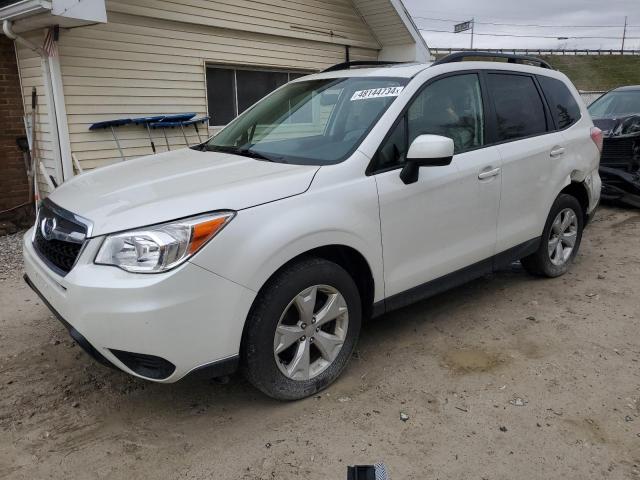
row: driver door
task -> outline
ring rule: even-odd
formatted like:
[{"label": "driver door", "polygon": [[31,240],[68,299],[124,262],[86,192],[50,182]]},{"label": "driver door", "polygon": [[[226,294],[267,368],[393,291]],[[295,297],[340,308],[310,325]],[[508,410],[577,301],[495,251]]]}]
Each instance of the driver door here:
[{"label": "driver door", "polygon": [[[433,292],[434,280],[462,269],[461,276],[475,273],[474,268],[491,270],[491,257],[495,254],[498,211],[501,191],[500,158],[496,147],[485,147],[484,103],[478,74],[467,72],[433,80],[414,98],[382,144],[375,158],[374,174],[378,190],[384,263],[385,293],[388,302],[395,295],[420,286],[425,287],[425,296]],[[436,134],[454,139],[454,156],[450,166],[420,167],[418,182],[405,185],[399,176],[408,147],[415,138],[422,134]],[[423,296],[419,288],[407,295],[407,303]],[[450,285],[453,278],[447,277]]]}]

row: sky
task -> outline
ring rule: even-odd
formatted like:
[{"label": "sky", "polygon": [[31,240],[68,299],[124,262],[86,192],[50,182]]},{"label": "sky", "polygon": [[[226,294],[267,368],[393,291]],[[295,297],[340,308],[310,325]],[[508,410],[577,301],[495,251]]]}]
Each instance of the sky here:
[{"label": "sky", "polygon": [[[474,39],[474,48],[520,48],[611,49],[620,49],[625,16],[628,16],[627,40],[624,49],[640,49],[640,0],[425,0],[403,0],[407,9],[420,29],[430,48],[467,48],[471,45],[469,32],[456,34],[424,31],[433,29],[452,33],[454,24],[475,18]],[[552,38],[541,38],[490,36],[485,34],[535,35]],[[610,38],[574,38],[570,37],[614,37]],[[515,24],[520,25],[494,25],[486,23]],[[522,26],[527,25],[543,25],[539,26]]]}]

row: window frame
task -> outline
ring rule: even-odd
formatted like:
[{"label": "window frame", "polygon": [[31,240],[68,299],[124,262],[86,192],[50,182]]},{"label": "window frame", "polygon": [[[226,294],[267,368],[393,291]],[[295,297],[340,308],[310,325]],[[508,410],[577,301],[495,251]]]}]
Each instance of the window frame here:
[{"label": "window frame", "polygon": [[[470,69],[466,70],[459,70],[442,74],[429,78],[421,85],[407,102],[379,144],[374,154],[365,171],[366,176],[374,175],[404,168],[404,164],[385,168],[376,168],[377,163],[380,150],[387,141],[401,121],[405,121],[405,140],[408,144],[408,111],[416,99],[421,95],[424,90],[437,81],[447,78],[464,75],[475,74],[478,78],[480,88],[483,111],[484,145],[466,150],[455,155],[458,155],[485,148],[490,146],[489,139],[489,133],[491,130],[488,113],[490,99],[486,94],[486,85],[482,76],[482,70],[476,69]],[[410,145],[405,145],[407,152]]]},{"label": "window frame", "polygon": [[[239,108],[237,70],[287,74],[287,81],[284,85],[300,77],[312,74],[317,72],[311,70],[293,69],[289,69],[276,67],[245,65],[239,65],[219,63],[214,63],[205,61],[205,74],[204,76],[206,113],[211,117],[207,127],[214,129],[221,129],[240,115]],[[233,70],[233,104],[235,113],[235,117],[225,124],[215,124],[211,123],[215,116],[209,110],[208,85],[208,69]],[[292,74],[301,76],[293,79],[291,77]],[[245,111],[250,109],[252,107],[248,107]]]},{"label": "window frame", "polygon": [[579,114],[576,120],[567,126],[560,128],[556,122],[555,115],[551,114],[551,118],[554,126],[554,131],[560,132],[568,129],[572,127],[578,123],[583,117],[582,109],[577,101],[573,95],[573,93],[563,81],[554,77],[546,75],[540,74],[536,74],[536,81],[541,91],[546,105],[549,109],[550,114],[551,110],[550,100],[547,98],[541,83],[539,81],[538,77],[543,77],[555,80],[561,82],[563,85],[571,95],[571,96],[578,106],[579,110]]}]

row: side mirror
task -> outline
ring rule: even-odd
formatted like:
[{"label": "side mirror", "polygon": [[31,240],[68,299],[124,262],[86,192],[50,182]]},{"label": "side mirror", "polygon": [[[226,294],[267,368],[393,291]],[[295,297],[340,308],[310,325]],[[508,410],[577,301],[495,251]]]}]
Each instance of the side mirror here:
[{"label": "side mirror", "polygon": [[406,158],[406,162],[400,174],[401,180],[406,184],[414,183],[418,180],[420,167],[426,167],[445,166],[451,163],[454,153],[454,144],[453,140],[447,137],[436,135],[419,135],[412,143],[409,148]]}]

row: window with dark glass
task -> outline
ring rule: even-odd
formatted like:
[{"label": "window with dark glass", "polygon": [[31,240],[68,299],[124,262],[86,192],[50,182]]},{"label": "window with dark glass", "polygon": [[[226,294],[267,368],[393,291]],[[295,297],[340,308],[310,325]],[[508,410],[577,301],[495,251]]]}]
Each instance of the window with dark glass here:
[{"label": "window with dark glass", "polygon": [[541,134],[547,132],[547,125],[544,107],[541,99],[532,77],[512,74],[496,74],[490,73],[488,77],[488,87],[495,102],[498,139],[499,141],[510,140]]},{"label": "window with dark glass", "polygon": [[408,144],[410,145],[417,136],[425,134],[439,135],[451,138],[454,142],[454,153],[461,153],[482,146],[484,142],[484,132],[483,109],[481,91],[479,80],[477,74],[464,74],[445,78],[435,81],[422,91],[413,101],[408,110]]},{"label": "window with dark glass", "polygon": [[211,117],[210,125],[215,126],[225,125],[262,98],[276,89],[294,79],[305,75],[304,73],[296,72],[212,67],[208,67],[206,76],[208,107],[208,112]]},{"label": "window with dark glass", "polygon": [[580,108],[570,91],[562,81],[550,77],[542,76],[537,76],[557,125],[558,129],[563,129],[575,123],[580,117]]},{"label": "window with dark glass", "polygon": [[456,154],[484,146],[484,120],[481,89],[477,74],[463,74],[437,80],[425,88],[412,102],[407,111],[397,123],[378,151],[375,170],[384,170],[404,165],[409,146],[417,136],[425,134],[443,135],[454,140],[454,150]]},{"label": "window with dark glass", "polygon": [[208,112],[211,117],[210,125],[224,125],[237,116],[237,106],[235,91],[235,71],[230,69],[212,68],[207,68],[207,88]]}]

